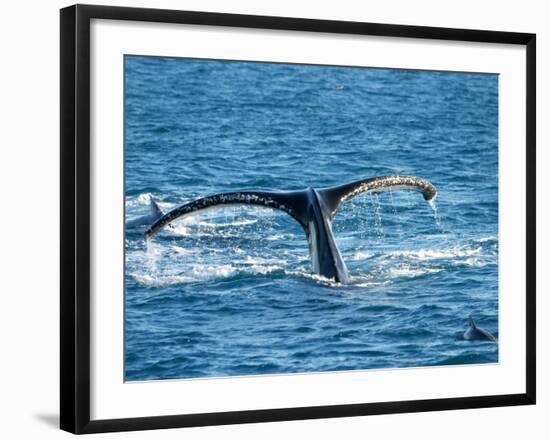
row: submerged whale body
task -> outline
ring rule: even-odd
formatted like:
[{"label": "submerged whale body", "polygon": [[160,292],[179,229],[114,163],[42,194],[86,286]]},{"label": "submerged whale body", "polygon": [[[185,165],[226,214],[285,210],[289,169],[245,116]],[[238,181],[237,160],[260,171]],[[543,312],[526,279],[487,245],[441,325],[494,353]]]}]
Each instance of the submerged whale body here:
[{"label": "submerged whale body", "polygon": [[332,221],[342,203],[357,195],[368,192],[380,192],[392,190],[413,190],[421,193],[426,201],[432,201],[437,193],[435,187],[428,182],[417,177],[403,176],[385,176],[359,180],[343,185],[320,189],[308,188],[304,190],[275,192],[249,191],[222,193],[198,199],[184,204],[167,213],[155,221],[146,232],[146,239],[151,238],[164,227],[176,219],[208,209],[231,205],[256,205],[284,211],[298,222],[304,230],[308,243],[313,269],[315,273],[338,282],[347,283],[349,279],[347,267],[336,244],[332,229]]},{"label": "submerged whale body", "polygon": [[133,229],[141,227],[149,226],[153,223],[162,218],[164,214],[152,197],[150,197],[150,204],[149,208],[150,210],[148,214],[135,218],[126,222],[126,229]]},{"label": "submerged whale body", "polygon": [[469,316],[468,321],[469,319],[469,328],[463,333],[463,339],[470,340],[493,341],[493,342],[497,341],[495,337],[491,334],[485,330],[478,327],[474,320],[472,316]]}]

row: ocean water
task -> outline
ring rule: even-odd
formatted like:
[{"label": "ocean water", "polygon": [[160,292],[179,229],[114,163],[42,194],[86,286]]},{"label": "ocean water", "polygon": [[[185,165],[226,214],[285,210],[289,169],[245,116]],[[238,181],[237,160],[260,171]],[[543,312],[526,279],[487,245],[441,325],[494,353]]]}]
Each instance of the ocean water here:
[{"label": "ocean water", "polygon": [[351,284],[342,285],[312,274],[305,236],[300,226],[285,213],[258,207],[227,207],[177,221],[146,244],[142,229],[127,229],[125,254],[125,377],[127,381],[436,366],[498,362],[498,343],[467,341],[461,337],[471,313],[479,325],[498,337],[498,75],[196,60],[130,56],[125,57],[125,200],[127,221],[147,213],[151,195],[165,212],[195,198],[221,192],[240,190],[286,190],[329,186],[380,175],[413,175],[430,181],[439,190],[435,207],[427,204],[419,193],[402,191],[360,195],[344,203],[333,223],[335,237],[349,269]]}]

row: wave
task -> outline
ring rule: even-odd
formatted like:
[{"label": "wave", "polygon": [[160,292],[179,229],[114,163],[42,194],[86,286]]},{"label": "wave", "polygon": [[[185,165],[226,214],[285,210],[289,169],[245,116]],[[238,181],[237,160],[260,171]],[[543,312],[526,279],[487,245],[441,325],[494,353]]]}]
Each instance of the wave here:
[{"label": "wave", "polygon": [[[148,287],[160,287],[172,285],[227,279],[235,276],[268,275],[277,272],[283,273],[289,262],[287,258],[266,257],[246,254],[243,250],[237,248],[229,250],[231,255],[228,262],[228,249],[211,249],[205,253],[203,248],[189,248],[157,242],[148,242],[144,249],[129,252],[127,256],[127,268],[129,276],[137,283]],[[287,251],[286,255],[291,256]]]},{"label": "wave", "polygon": [[247,256],[244,262],[245,264],[253,266],[261,265],[278,264],[285,265],[289,262],[285,259],[267,258],[256,256]]},{"label": "wave", "polygon": [[[303,245],[303,237],[286,231],[275,233],[271,226],[263,227],[261,216],[272,216],[267,209],[247,209],[246,215],[226,213],[204,217],[194,216],[183,218],[164,230],[167,237],[191,237],[199,239],[188,247],[174,245],[177,239],[162,239],[148,243],[145,252],[139,241],[127,242],[127,274],[139,284],[154,287],[231,278],[235,276],[289,276],[307,278],[325,286],[338,287],[343,285],[311,272],[306,246],[293,246],[296,239]],[[350,287],[357,286],[366,288],[383,286],[402,280],[432,275],[456,267],[477,267],[498,263],[498,237],[493,234],[465,240],[453,246],[431,247],[429,243],[422,248],[381,250],[384,241],[371,242],[372,247],[365,249],[354,249],[348,254],[344,254],[344,258],[350,264]],[[149,203],[150,192],[144,192],[126,202],[142,205]],[[245,241],[228,245],[218,240],[213,241],[208,239],[200,241],[204,238],[240,238],[247,237]],[[255,226],[244,236],[242,227]],[[269,244],[265,241],[280,241],[286,243]],[[343,238],[350,239],[349,246],[355,242],[353,237]],[[453,242],[446,238],[447,243]]]},{"label": "wave", "polygon": [[[350,273],[350,282],[347,286],[309,271],[308,256],[285,252],[282,257],[271,255],[251,255],[239,248],[230,249],[230,256],[227,249],[213,249],[205,253],[203,249],[192,249],[173,245],[165,248],[161,243],[150,244],[145,251],[136,251],[129,259],[129,274],[137,283],[151,287],[160,287],[170,285],[226,279],[235,276],[275,276],[280,275],[310,279],[322,285],[333,287],[361,287],[370,288],[383,286],[402,280],[437,274],[447,269],[448,265],[437,262],[451,260],[452,266],[481,266],[491,263],[497,263],[492,258],[483,254],[481,248],[422,249],[418,250],[397,251],[380,254],[358,252],[350,259],[354,261],[371,260],[368,273]],[[161,262],[164,257],[176,261],[169,263]]]},{"label": "wave", "polygon": [[132,273],[131,276],[132,278],[137,284],[148,287],[163,287],[181,284],[189,283],[194,280],[188,276],[182,275],[176,275],[168,276],[164,275],[160,276],[152,273]]},{"label": "wave", "polygon": [[375,253],[369,252],[358,251],[350,258],[351,260],[358,261],[369,259],[375,256]]},{"label": "wave", "polygon": [[151,198],[154,199],[162,210],[165,211],[169,210],[175,206],[175,204],[164,201],[163,196],[150,192],[143,192],[136,196],[130,196],[126,197],[125,204],[127,209],[135,208],[139,208],[143,206],[149,206]]},{"label": "wave", "polygon": [[393,267],[388,270],[375,269],[372,273],[354,275],[350,276],[350,284],[357,287],[372,288],[387,286],[404,279],[410,279],[435,274],[445,270],[442,268],[418,267],[410,266],[402,266],[398,267]]},{"label": "wave", "polygon": [[150,202],[150,198],[152,197],[156,199],[156,196],[150,192],[146,192],[133,197],[127,197],[126,200],[126,207],[143,206],[148,205]]},{"label": "wave", "polygon": [[389,273],[393,279],[405,277],[410,278],[422,276],[429,274],[438,273],[444,269],[434,268],[408,267],[398,267],[390,269]]},{"label": "wave", "polygon": [[498,237],[494,236],[486,236],[488,237],[483,237],[477,240],[477,242],[481,243],[488,242],[498,242]]},{"label": "wave", "polygon": [[168,235],[184,237],[190,236],[198,238],[205,237],[217,237],[228,238],[233,237],[237,238],[242,235],[242,231],[220,230],[218,229],[225,229],[238,228],[254,224],[258,221],[256,220],[244,220],[225,223],[212,223],[201,221],[193,221],[193,218],[189,218],[184,221],[180,221],[173,223],[170,227],[166,227],[165,231]]},{"label": "wave", "polygon": [[159,288],[169,286],[209,281],[215,281],[239,277],[275,275],[277,273],[284,276],[300,277],[313,280],[321,284],[329,286],[343,286],[335,281],[323,276],[300,270],[285,269],[285,264],[276,264],[254,263],[250,260],[249,265],[242,265],[222,264],[218,265],[196,264],[188,267],[184,272],[172,273],[173,272],[154,269],[146,272],[139,271],[129,273],[130,277],[137,283],[146,287]]},{"label": "wave", "polygon": [[410,259],[416,259],[422,261],[427,261],[439,259],[447,259],[468,257],[480,255],[482,251],[482,247],[471,248],[457,247],[446,249],[425,249],[389,252],[385,255],[391,258],[399,257]]},{"label": "wave", "polygon": [[422,248],[411,250],[400,250],[377,252],[368,252],[361,250],[357,251],[347,258],[351,261],[360,261],[369,260],[371,264],[382,266],[394,265],[400,262],[404,263],[413,268],[416,266],[425,268],[426,264],[431,264],[432,268],[437,269],[441,269],[445,264],[475,266],[481,266],[497,262],[498,251],[494,245],[487,246],[486,244],[497,243],[498,239],[493,236],[487,236],[471,241],[470,245],[455,246],[444,248]]},{"label": "wave", "polygon": [[151,271],[144,273],[132,273],[131,276],[138,284],[149,287],[161,287],[191,283],[199,281],[206,281],[216,279],[221,279],[230,277],[236,273],[237,269],[229,264],[223,265],[201,265],[199,264],[192,267],[189,273],[170,273],[155,271]]},{"label": "wave", "polygon": [[271,241],[277,241],[282,240],[288,237],[288,235],[282,234],[274,234],[266,237],[266,240]]}]

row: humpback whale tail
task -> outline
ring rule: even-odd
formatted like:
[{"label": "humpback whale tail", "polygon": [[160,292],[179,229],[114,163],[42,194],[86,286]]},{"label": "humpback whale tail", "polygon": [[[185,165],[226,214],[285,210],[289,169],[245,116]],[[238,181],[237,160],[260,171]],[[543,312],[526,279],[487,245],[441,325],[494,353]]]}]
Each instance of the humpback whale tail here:
[{"label": "humpback whale tail", "polygon": [[416,177],[406,176],[385,176],[359,180],[339,186],[317,189],[309,188],[304,190],[272,192],[264,191],[245,191],[216,194],[185,203],[157,219],[147,230],[145,234],[147,239],[151,238],[167,225],[178,218],[198,213],[209,209],[232,205],[254,205],[281,210],[296,220],[303,227],[308,243],[313,269],[316,273],[346,284],[349,278],[346,267],[332,233],[332,221],[342,203],[353,197],[366,192],[380,192],[392,190],[413,190],[421,193],[426,201],[433,200],[438,192],[431,183]]},{"label": "humpback whale tail", "polygon": [[434,186],[428,182],[417,177],[401,176],[384,176],[355,181],[350,183],[338,186],[320,189],[318,191],[329,211],[332,220],[341,204],[347,200],[353,197],[366,192],[378,192],[402,190],[413,190],[421,193],[426,201],[430,201],[435,199],[437,192]]}]

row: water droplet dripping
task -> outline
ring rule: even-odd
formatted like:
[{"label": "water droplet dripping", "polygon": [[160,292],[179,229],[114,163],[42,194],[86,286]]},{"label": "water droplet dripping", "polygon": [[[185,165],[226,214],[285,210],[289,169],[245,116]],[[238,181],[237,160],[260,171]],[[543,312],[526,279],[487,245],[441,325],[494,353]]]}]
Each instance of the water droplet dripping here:
[{"label": "water droplet dripping", "polygon": [[[389,192],[391,204],[392,209],[394,217],[394,220],[397,220],[399,216],[395,205],[393,193],[393,190],[390,190]],[[402,238],[404,234],[403,228],[402,221],[398,221],[398,235],[401,239]]]},{"label": "water droplet dripping", "polygon": [[441,217],[438,210],[435,200],[435,198],[432,198],[432,199],[428,201],[428,203],[432,209],[434,217],[434,219],[438,228],[441,229]]},{"label": "water droplet dripping", "polygon": [[378,194],[373,193],[371,198],[374,210],[374,216],[375,222],[374,227],[375,231],[379,238],[382,238],[384,233],[382,223],[382,211],[380,202]]}]

